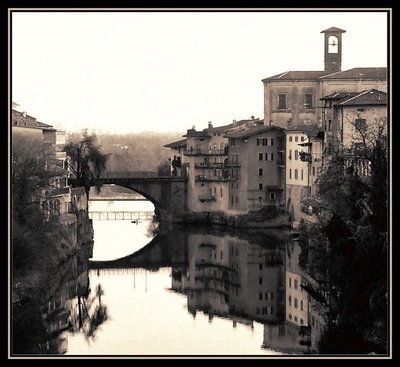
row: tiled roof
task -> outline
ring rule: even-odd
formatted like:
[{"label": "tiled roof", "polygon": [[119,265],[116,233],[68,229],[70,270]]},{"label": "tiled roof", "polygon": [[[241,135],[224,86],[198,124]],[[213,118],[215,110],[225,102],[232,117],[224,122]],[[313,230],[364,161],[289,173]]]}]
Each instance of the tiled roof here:
[{"label": "tiled roof", "polygon": [[270,126],[261,125],[257,125],[247,128],[239,129],[228,133],[225,137],[232,138],[243,138],[259,134],[268,131],[275,130],[284,131],[284,129],[277,126],[270,125]]},{"label": "tiled roof", "polygon": [[329,28],[320,32],[321,33],[339,32],[344,33],[347,31],[336,27],[332,27],[330,28]]},{"label": "tiled roof", "polygon": [[165,145],[162,147],[173,148],[180,148],[186,146],[186,139],[181,139],[183,140],[176,141]]},{"label": "tiled roof", "polygon": [[33,117],[24,113],[17,111],[13,109],[12,112],[12,125],[15,126],[19,126],[35,128],[39,128],[45,130],[55,130],[52,126],[41,122],[36,120],[37,119]]},{"label": "tiled roof", "polygon": [[369,89],[356,95],[346,99],[339,104],[341,105],[347,106],[356,105],[387,105],[387,93],[374,89]]},{"label": "tiled roof", "polygon": [[189,129],[188,131],[187,129],[187,134],[183,135],[183,137],[194,137],[207,138],[211,138],[211,136],[205,131],[197,131],[194,129]]},{"label": "tiled roof", "polygon": [[358,94],[357,92],[334,92],[334,93],[323,97],[319,99],[322,100],[340,100],[344,99],[349,98]]},{"label": "tiled roof", "polygon": [[320,77],[320,79],[325,80],[341,79],[364,80],[387,80],[387,67],[357,67],[359,68],[348,69],[350,70],[341,71],[333,73]]},{"label": "tiled roof", "polygon": [[331,72],[323,71],[287,71],[282,73],[266,78],[262,80],[263,82],[273,80],[317,80],[322,76],[330,73]]}]

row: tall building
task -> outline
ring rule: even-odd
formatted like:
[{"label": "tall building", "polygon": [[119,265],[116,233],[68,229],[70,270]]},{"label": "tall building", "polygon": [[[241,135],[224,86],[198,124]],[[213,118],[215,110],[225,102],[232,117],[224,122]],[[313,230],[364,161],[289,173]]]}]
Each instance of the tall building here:
[{"label": "tall building", "polygon": [[324,34],[324,70],[314,71],[286,71],[263,79],[264,87],[264,125],[275,125],[290,129],[301,124],[315,124],[322,126],[327,122],[324,115],[320,98],[338,91],[353,92],[359,92],[371,88],[383,91],[387,91],[387,73],[386,68],[376,67],[360,67],[342,71],[341,67],[342,61],[342,34],[347,31],[333,27],[320,32]]}]

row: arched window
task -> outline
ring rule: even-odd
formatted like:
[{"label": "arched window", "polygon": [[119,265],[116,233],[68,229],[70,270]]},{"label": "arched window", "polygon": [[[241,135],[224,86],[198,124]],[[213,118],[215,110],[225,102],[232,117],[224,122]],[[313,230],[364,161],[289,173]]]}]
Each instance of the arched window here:
[{"label": "arched window", "polygon": [[328,53],[338,53],[338,38],[335,36],[330,36],[328,39]]},{"label": "arched window", "polygon": [[54,204],[52,200],[50,200],[49,203],[49,212],[51,215],[54,214]]}]

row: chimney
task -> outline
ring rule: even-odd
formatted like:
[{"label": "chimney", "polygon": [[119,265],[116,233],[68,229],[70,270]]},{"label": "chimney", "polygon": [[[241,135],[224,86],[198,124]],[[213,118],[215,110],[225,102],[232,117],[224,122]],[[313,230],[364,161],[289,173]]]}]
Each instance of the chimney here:
[{"label": "chimney", "polygon": [[209,129],[213,128],[212,122],[210,120],[208,123],[208,127]]},{"label": "chimney", "polygon": [[27,113],[25,110],[23,113],[22,111],[22,115],[25,119],[27,115]]}]

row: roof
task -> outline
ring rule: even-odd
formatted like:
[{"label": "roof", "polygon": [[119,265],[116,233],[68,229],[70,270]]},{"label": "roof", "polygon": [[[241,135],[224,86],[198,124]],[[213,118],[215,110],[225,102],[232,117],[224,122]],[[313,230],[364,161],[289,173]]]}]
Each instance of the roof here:
[{"label": "roof", "polygon": [[269,131],[274,130],[284,131],[284,129],[277,126],[271,125],[267,126],[263,125],[257,125],[252,127],[240,129],[233,131],[227,134],[226,137],[231,138],[245,138],[250,136],[257,135],[257,134]]},{"label": "roof", "polygon": [[358,94],[357,92],[334,92],[334,93],[323,97],[319,99],[321,100],[340,100],[352,97]]},{"label": "roof", "polygon": [[329,33],[334,32],[339,33],[337,32],[344,33],[347,31],[336,27],[332,27],[330,28],[329,28],[320,32],[321,33]]},{"label": "roof", "polygon": [[18,126],[34,128],[38,128],[44,130],[55,130],[52,126],[41,122],[36,120],[37,119],[27,114],[24,112],[20,112],[13,109],[12,110],[12,125],[14,126]]},{"label": "roof", "polygon": [[177,141],[164,145],[163,146],[163,147],[172,148],[180,148],[186,146],[186,139],[182,139],[182,140]]},{"label": "roof", "polygon": [[369,89],[356,95],[346,99],[338,105],[344,106],[375,105],[387,105],[387,93],[374,89]]},{"label": "roof", "polygon": [[202,130],[209,133],[211,133],[223,132],[233,127],[233,123],[230,124],[217,127],[213,127],[204,129]]},{"label": "roof", "polygon": [[319,77],[324,80],[342,79],[371,80],[387,80],[387,67],[359,67],[351,69],[328,74],[324,76]]},{"label": "roof", "polygon": [[331,73],[327,71],[285,71],[285,72],[266,78],[262,80],[263,82],[273,80],[317,80],[322,76]]},{"label": "roof", "polygon": [[285,130],[288,132],[301,132],[305,133],[308,137],[315,137],[321,131],[323,131],[323,128],[318,126],[317,124],[313,124],[307,125],[302,124],[300,125],[296,125],[298,126]]},{"label": "roof", "polygon": [[183,137],[194,137],[207,138],[211,138],[211,136],[206,132],[208,131],[197,131],[194,129],[189,129],[188,131],[187,129],[187,134],[183,135]]}]

